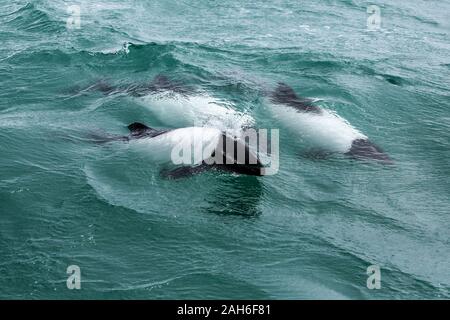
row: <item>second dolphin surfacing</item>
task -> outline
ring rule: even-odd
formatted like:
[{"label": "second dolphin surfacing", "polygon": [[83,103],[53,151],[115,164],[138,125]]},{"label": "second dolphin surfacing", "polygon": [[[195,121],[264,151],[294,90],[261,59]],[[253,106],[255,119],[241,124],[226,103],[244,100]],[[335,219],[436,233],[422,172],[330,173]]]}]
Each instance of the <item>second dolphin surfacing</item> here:
[{"label": "second dolphin surfacing", "polygon": [[341,117],[327,110],[314,105],[312,100],[302,98],[297,95],[292,88],[283,83],[279,83],[277,88],[270,96],[271,111],[281,123],[302,139],[315,148],[331,153],[335,152],[344,154],[357,159],[372,159],[387,164],[392,164],[393,162],[389,156],[379,147],[370,141],[367,136],[362,133]]},{"label": "second dolphin surfacing", "polygon": [[151,81],[147,83],[126,85],[117,86],[104,81],[100,81],[89,87],[88,89],[102,92],[108,95],[119,93],[125,93],[132,99],[134,103],[143,107],[147,110],[160,122],[167,126],[175,128],[194,126],[201,126],[212,127],[224,130],[231,130],[237,133],[243,128],[253,127],[254,123],[254,119],[247,113],[236,110],[235,106],[232,102],[219,99],[204,91],[195,90],[176,81],[174,81],[163,75],[158,75]]}]

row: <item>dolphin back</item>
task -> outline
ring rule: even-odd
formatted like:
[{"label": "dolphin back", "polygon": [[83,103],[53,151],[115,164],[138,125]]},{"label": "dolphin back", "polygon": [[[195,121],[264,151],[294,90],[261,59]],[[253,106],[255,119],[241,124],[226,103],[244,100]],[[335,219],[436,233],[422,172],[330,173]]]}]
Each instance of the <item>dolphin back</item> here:
[{"label": "dolphin back", "polygon": [[272,92],[271,97],[272,103],[279,104],[289,106],[293,108],[297,109],[297,111],[306,112],[319,113],[321,112],[320,108],[312,104],[312,101],[313,100],[299,97],[291,87],[284,83],[279,83],[276,89]]}]

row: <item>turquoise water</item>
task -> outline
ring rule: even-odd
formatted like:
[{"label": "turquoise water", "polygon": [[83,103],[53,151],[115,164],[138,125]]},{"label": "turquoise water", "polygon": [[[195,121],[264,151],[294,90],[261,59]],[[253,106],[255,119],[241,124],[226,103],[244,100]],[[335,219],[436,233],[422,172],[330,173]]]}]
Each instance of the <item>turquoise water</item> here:
[{"label": "turquoise water", "polygon": [[[450,5],[448,1],[263,1],[52,1],[1,1],[0,36],[0,299],[43,299],[101,298],[184,299],[240,298],[257,299],[307,299],[316,298],[369,299],[450,298],[449,107]],[[96,130],[125,135],[128,123],[139,121],[158,128],[172,127],[172,123],[163,123],[126,94],[109,95],[81,90],[102,79],[116,85],[143,84],[160,73],[234,104],[236,109],[253,117],[258,128],[280,128],[280,170],[275,176],[253,177],[210,172],[175,181],[161,178],[158,166],[141,155],[127,151],[126,144],[97,145],[84,136]],[[336,156],[318,160],[302,155],[302,142],[273,120],[267,110],[262,96],[280,80],[289,84],[302,96],[319,99],[322,107],[338,113],[385,150],[396,161],[393,167]],[[366,268],[372,264],[381,267],[381,290],[368,290]],[[81,270],[81,290],[66,289],[67,266],[78,265]],[[80,29],[66,29],[67,5],[80,5]],[[368,5],[377,4],[381,12],[381,29],[367,30]]]}]

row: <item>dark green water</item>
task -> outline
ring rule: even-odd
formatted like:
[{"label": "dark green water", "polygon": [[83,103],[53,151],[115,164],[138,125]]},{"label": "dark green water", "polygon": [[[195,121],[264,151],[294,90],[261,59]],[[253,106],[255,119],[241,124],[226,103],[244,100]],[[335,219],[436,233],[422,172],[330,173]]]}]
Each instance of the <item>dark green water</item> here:
[{"label": "dark green water", "polygon": [[[76,1],[1,1],[0,34],[0,299],[75,298],[204,298],[299,299],[322,298],[367,299],[450,298],[449,133],[450,2],[446,1],[290,1]],[[258,178],[211,172],[176,181],[160,178],[158,166],[119,145],[98,146],[82,137],[93,130],[124,134],[129,123],[137,120],[158,127],[171,127],[172,123],[161,123],[144,107],[123,94],[113,95],[78,91],[101,79],[117,85],[148,82],[160,73],[229,102],[255,119],[257,128],[280,128],[280,171],[277,175]],[[301,155],[301,142],[277,124],[266,111],[262,94],[281,80],[304,96],[318,98],[322,107],[335,111],[379,145],[396,161],[393,167],[335,157],[315,160]],[[366,7],[374,3],[381,9],[381,29],[368,32]],[[79,265],[82,277],[81,290],[68,290],[66,284],[68,265]],[[81,5],[81,29],[66,29],[67,5]],[[381,290],[368,290],[366,268],[371,265],[381,266]]]}]

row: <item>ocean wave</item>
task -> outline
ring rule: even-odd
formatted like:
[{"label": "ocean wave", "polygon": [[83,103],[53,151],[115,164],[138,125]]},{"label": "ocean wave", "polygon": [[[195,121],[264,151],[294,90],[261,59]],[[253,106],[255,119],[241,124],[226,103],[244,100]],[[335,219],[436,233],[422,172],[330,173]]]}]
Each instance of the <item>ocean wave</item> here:
[{"label": "ocean wave", "polygon": [[144,45],[125,43],[121,48],[113,50],[98,51],[78,50],[73,48],[67,49],[42,49],[42,50],[30,48],[10,56],[6,60],[11,63],[35,62],[44,63],[51,63],[66,62],[72,59],[88,64],[108,66],[108,64],[126,67],[131,71],[134,68],[154,66],[160,65],[161,63],[169,66],[178,63],[171,54],[175,46],[170,45],[151,43]]},{"label": "ocean wave", "polygon": [[34,32],[57,32],[63,30],[64,26],[62,22],[52,20],[49,15],[44,10],[38,9],[36,5],[31,3],[27,3],[26,5],[7,15],[8,20],[6,21],[6,25],[13,27],[20,30]]}]

